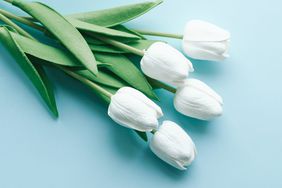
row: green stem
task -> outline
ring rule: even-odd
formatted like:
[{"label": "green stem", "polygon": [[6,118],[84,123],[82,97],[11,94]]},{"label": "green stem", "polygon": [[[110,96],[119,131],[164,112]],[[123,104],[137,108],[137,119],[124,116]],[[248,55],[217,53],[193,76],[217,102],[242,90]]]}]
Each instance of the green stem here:
[{"label": "green stem", "polygon": [[159,88],[162,88],[172,93],[176,93],[176,88],[173,87],[157,80],[147,77],[147,78],[152,85]]},{"label": "green stem", "polygon": [[176,88],[173,87],[166,84],[160,82],[160,87],[172,93],[176,93],[177,89],[176,91]]},{"label": "green stem", "polygon": [[103,94],[109,98],[111,98],[112,94],[98,85],[82,76],[80,76],[80,75],[66,69],[62,67],[58,67],[61,69],[66,73],[72,77],[80,81],[91,88],[92,89]]},{"label": "green stem", "polygon": [[14,23],[8,18],[4,15],[2,13],[1,15],[1,10],[0,13],[0,20],[1,20],[6,24],[12,27],[22,35],[27,37],[30,38],[34,39],[31,35],[24,30]]},{"label": "green stem", "polygon": [[138,30],[132,30],[134,31],[144,35],[148,35],[155,36],[165,37],[179,39],[183,39],[183,35],[169,33],[157,32],[152,31]]},{"label": "green stem", "polygon": [[0,13],[4,15],[8,18],[12,19],[24,24],[29,26],[40,31],[45,31],[45,28],[37,24],[30,21],[29,20],[22,17],[20,17],[9,12],[4,10],[0,9]]},{"label": "green stem", "polygon": [[111,45],[123,50],[127,51],[142,57],[143,55],[144,57],[144,51],[137,49],[126,44],[122,43],[118,41],[113,40],[105,37],[95,35],[94,37],[106,43],[111,44]]}]

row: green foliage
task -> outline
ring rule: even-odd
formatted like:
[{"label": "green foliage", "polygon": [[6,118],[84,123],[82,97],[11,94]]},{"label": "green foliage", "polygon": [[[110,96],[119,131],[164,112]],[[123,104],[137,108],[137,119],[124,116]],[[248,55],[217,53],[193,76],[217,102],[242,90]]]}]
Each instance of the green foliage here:
[{"label": "green foliage", "polygon": [[100,70],[99,69],[99,73],[95,76],[92,74],[87,70],[76,70],[78,71],[73,71],[76,73],[86,78],[88,78],[87,79],[105,86],[114,88],[118,89],[122,87],[126,86],[126,84],[114,75],[106,71]]},{"label": "green foliage", "polygon": [[61,15],[51,8],[41,3],[37,2],[26,2],[19,0],[15,0],[11,3],[18,7],[30,15],[37,20],[46,27],[46,29],[62,43],[84,66],[94,74],[97,74],[97,70],[96,61],[94,56],[90,49],[85,40],[78,30]]},{"label": "green foliage", "polygon": [[31,81],[45,102],[54,115],[57,117],[58,115],[55,99],[51,84],[50,83],[43,69],[40,65],[32,64],[32,63],[18,44],[11,34],[9,30],[5,27],[0,27],[0,41],[3,43],[14,58],[18,64],[28,77]]},{"label": "green foliage", "polygon": [[140,39],[140,37],[133,33],[125,32],[109,28],[100,26],[95,24],[92,24],[75,19],[71,18],[68,18],[68,21],[74,26],[81,31],[87,32],[89,34],[96,33],[101,34],[112,37],[129,38],[127,39],[135,40]]},{"label": "green foliage", "polygon": [[[48,6],[38,2],[25,2],[21,0],[7,0],[33,17],[22,22],[32,27],[31,21],[41,24],[39,30],[44,31],[51,37],[56,38],[59,43],[63,45],[58,48],[53,46],[44,44],[36,40],[32,40],[33,37],[28,38],[8,29],[7,27],[0,27],[0,40],[6,47],[29,78],[55,116],[58,116],[54,93],[42,66],[47,65],[54,66],[62,70],[69,75],[81,81],[86,85],[90,86],[95,93],[109,104],[111,96],[120,88],[129,85],[139,90],[152,99],[158,99],[152,87],[143,74],[134,64],[129,58],[131,53],[122,49],[129,49],[124,45],[117,45],[119,48],[112,46],[117,43],[107,43],[108,39],[120,42],[132,47],[131,52],[134,53],[134,49],[142,55],[142,50],[146,50],[155,40],[148,40],[140,34],[120,24],[123,24],[144,14],[161,3],[163,2],[160,0],[153,2],[147,2],[117,7],[98,11],[76,14],[64,17]],[[148,138],[145,132],[135,131],[140,138],[147,142]],[[156,88],[159,87],[158,82],[151,81]],[[17,30],[21,29],[14,24]],[[97,64],[100,68],[98,73]],[[13,25],[12,21],[9,25]]]},{"label": "green foliage", "polygon": [[106,68],[108,69],[128,83],[130,85],[139,90],[145,94],[149,97],[153,99],[157,99],[157,95],[153,92],[152,88],[144,76],[138,68],[125,56],[120,54],[100,53],[95,53],[97,60],[101,61],[101,62],[110,64],[111,65]]},{"label": "green foliage", "polygon": [[70,17],[81,20],[82,21],[94,24],[106,27],[112,27],[127,22],[140,16],[144,14],[161,3],[162,3],[162,0],[158,0],[154,2],[147,2],[129,5],[121,6],[113,8],[103,10],[88,12],[71,15],[68,17]]},{"label": "green foliage", "polygon": [[[107,44],[103,44],[97,45],[93,44],[89,44],[90,47],[92,51],[97,52],[117,53],[120,54],[124,53],[128,53],[128,52],[117,48]],[[136,40],[138,41],[129,42],[126,44],[137,49],[141,50],[145,50],[149,48],[150,45],[157,41],[154,40]]]}]

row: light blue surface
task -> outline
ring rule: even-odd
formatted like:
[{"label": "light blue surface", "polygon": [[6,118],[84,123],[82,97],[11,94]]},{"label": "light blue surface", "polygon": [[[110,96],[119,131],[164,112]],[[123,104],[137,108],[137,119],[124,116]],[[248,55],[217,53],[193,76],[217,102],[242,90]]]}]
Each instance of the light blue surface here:
[{"label": "light blue surface", "polygon": [[[223,116],[211,122],[196,121],[178,114],[172,107],[172,95],[164,91],[158,91],[166,117],[182,125],[189,133],[197,145],[198,157],[188,171],[181,172],[167,165],[154,156],[146,145],[132,132],[113,123],[106,115],[106,106],[86,88],[57,71],[48,72],[55,84],[57,101],[61,117],[57,121],[51,117],[35,90],[3,46],[0,49],[0,188],[65,188],[122,187],[205,188],[209,187],[222,188],[254,187],[258,188],[273,187],[282,187],[282,125],[281,121],[282,111],[282,36],[282,2],[278,0],[235,0],[167,0],[165,3],[146,15],[128,24],[132,27],[171,32],[182,32],[186,20],[195,18],[209,21],[232,31],[231,56],[227,61],[220,63],[193,61],[196,71],[192,76],[205,81],[223,96],[225,104]],[[59,1],[43,0],[62,13],[70,13],[110,7],[122,4],[138,2],[137,0],[119,0],[111,1],[85,0],[75,1],[63,0]],[[180,47],[180,41],[170,40],[172,44]],[[10,9],[8,5],[1,1],[0,7]],[[14,12],[21,12],[13,8]]]}]

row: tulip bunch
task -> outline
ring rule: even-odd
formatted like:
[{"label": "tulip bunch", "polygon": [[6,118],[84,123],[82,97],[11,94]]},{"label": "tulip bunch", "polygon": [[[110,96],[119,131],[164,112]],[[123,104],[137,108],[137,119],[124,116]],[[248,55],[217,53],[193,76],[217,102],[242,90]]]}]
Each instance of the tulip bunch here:
[{"label": "tulip bunch", "polygon": [[141,61],[141,68],[144,74],[150,77],[172,85],[177,87],[175,96],[174,101],[174,105],[177,110],[183,114],[191,117],[203,120],[208,120],[221,115],[222,113],[222,106],[223,102],[220,96],[208,86],[204,83],[199,80],[187,78],[189,73],[194,71],[192,64],[189,60],[184,57],[185,56],[172,47],[165,43],[157,42],[149,47]]},{"label": "tulip bunch", "polygon": [[189,136],[180,126],[175,123],[171,121],[164,121],[159,129],[159,124],[158,119],[164,115],[160,107],[148,98],[142,93],[130,87],[123,87],[116,92],[111,98],[110,104],[108,108],[108,114],[114,121],[123,126],[143,132],[149,131],[153,133],[150,143],[150,148],[157,156],[171,165],[181,170],[185,170],[187,166],[191,164],[195,157],[196,153],[196,149],[194,144],[192,140]]},{"label": "tulip bunch", "polygon": [[[228,57],[228,50],[230,34],[226,31],[212,24],[198,20],[188,21],[183,35],[179,35],[149,31],[129,29],[122,24],[145,13],[163,1],[149,2],[118,7],[99,11],[63,16],[54,10],[43,4],[35,2],[29,3],[19,0],[5,0],[29,14],[32,17],[21,17],[0,9],[0,20],[6,24],[0,27],[0,41],[4,44],[33,83],[48,106],[55,116],[58,116],[55,100],[48,78],[44,71],[44,66],[49,65],[57,68],[73,78],[88,86],[98,95],[107,102],[109,117],[118,124],[137,132],[140,137],[146,141],[148,140],[147,133],[151,133],[149,144],[151,149],[159,158],[178,169],[185,170],[192,162],[196,156],[196,147],[189,135],[178,125],[172,121],[166,120],[160,123],[160,118],[164,116],[161,108],[150,99],[158,99],[152,88],[163,88],[175,94],[173,103],[176,110],[184,115],[201,120],[209,120],[221,115],[223,111],[223,100],[214,90],[201,81],[190,77],[190,73],[194,72],[193,63],[179,51],[165,42],[150,40],[144,37],[147,35],[176,38],[182,40],[184,53],[191,58],[212,61],[220,61]],[[45,33],[47,38],[61,44],[58,46],[44,44],[14,22],[19,22]],[[140,64],[141,70],[137,69],[131,61],[128,55],[140,57]]]}]

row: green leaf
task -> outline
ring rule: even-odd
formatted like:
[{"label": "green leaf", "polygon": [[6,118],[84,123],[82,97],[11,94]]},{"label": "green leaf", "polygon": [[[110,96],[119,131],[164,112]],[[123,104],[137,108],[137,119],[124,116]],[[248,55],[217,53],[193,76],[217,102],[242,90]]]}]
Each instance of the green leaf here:
[{"label": "green leaf", "polygon": [[126,27],[123,25],[118,25],[111,27],[113,29],[129,33],[139,36],[141,39],[146,39],[143,35]]},{"label": "green leaf", "polygon": [[[100,40],[90,36],[86,34],[83,35],[88,44],[93,44],[97,45],[106,44],[104,42]],[[130,39],[129,41],[131,41]]]},{"label": "green leaf", "polygon": [[11,34],[15,40],[24,52],[35,57],[42,59],[46,61],[56,63],[54,64],[70,67],[82,67],[82,64],[68,51],[50,46],[28,38],[13,32],[11,32]]},{"label": "green leaf", "polygon": [[28,58],[14,39],[7,28],[3,27],[0,27],[0,41],[3,43],[14,58],[21,68],[29,78],[38,91],[41,96],[49,108],[56,117],[58,116],[58,113],[55,100],[54,94],[50,83],[43,69],[40,65],[33,65],[31,61]]},{"label": "green leaf", "polygon": [[[91,81],[95,82],[105,89],[109,92],[113,94],[120,88],[128,85],[114,75],[112,75],[113,73],[107,71],[103,72],[105,71],[101,69],[100,70],[97,75],[96,77],[87,70],[69,70]],[[108,103],[110,102],[110,100],[108,96],[103,94],[103,93],[95,91],[95,93]],[[36,63],[42,64],[46,63],[45,60],[37,58],[37,57],[30,56],[28,57],[32,60],[36,60]]]},{"label": "green leaf", "polygon": [[96,24],[101,26],[110,27],[118,25],[127,22],[144,14],[161,3],[162,3],[162,0],[158,0],[154,2],[147,2],[129,5],[122,6],[103,10],[89,12],[70,15],[70,17],[84,21],[89,23]]},{"label": "green leaf", "polygon": [[[102,45],[106,44],[106,43],[89,35],[88,36],[85,32],[84,35],[83,35],[88,44]],[[138,40],[127,38],[121,38],[117,37],[111,38],[113,37],[107,37],[107,38],[116,40],[117,41],[124,43],[128,43],[131,42],[136,41]]]},{"label": "green leaf", "polygon": [[[37,58],[44,60],[45,60],[44,63],[48,62],[51,63],[58,65],[69,67],[74,67],[82,68],[83,66],[69,51],[62,49],[53,47],[34,40],[28,38],[20,35],[19,34],[14,32],[10,32],[10,33],[13,37],[13,38],[25,53]],[[97,62],[98,66],[104,66],[105,64],[98,61]]]},{"label": "green leaf", "polygon": [[[145,37],[137,32],[134,31],[129,29],[124,26],[120,25],[109,28],[89,23],[76,19],[69,17],[68,16],[67,20],[84,35],[85,40],[90,37],[89,41],[94,41],[94,44],[99,44],[104,43],[99,40],[91,37],[88,36],[96,36],[95,35],[95,33],[105,35],[114,39],[122,42],[127,41],[132,41],[140,39],[145,39]],[[29,20],[33,22],[37,22],[38,21],[30,17],[22,17],[25,19]],[[50,37],[54,37],[46,30],[45,34]]]},{"label": "green leaf", "polygon": [[136,132],[138,136],[146,142],[148,141],[148,138],[146,132],[143,132],[135,130],[135,134]]},{"label": "green leaf", "polygon": [[18,7],[29,14],[37,20],[43,25],[47,28],[47,30],[51,33],[81,62],[88,70],[94,74],[98,72],[97,68],[97,64],[94,56],[90,49],[85,40],[78,30],[61,15],[51,8],[41,3],[37,2],[26,2],[19,0],[12,0],[12,4]]},{"label": "green leaf", "polygon": [[131,42],[127,44],[135,48],[142,50],[146,50],[154,43],[158,41],[154,40],[139,40],[135,42]]},{"label": "green leaf", "polygon": [[115,53],[119,54],[122,53],[126,53],[123,50],[119,49],[107,44],[103,44],[102,46],[102,44],[98,45],[93,44],[89,44],[90,49],[94,52],[102,52],[111,53]]},{"label": "green leaf", "polygon": [[99,73],[95,76],[92,74],[87,70],[79,70],[74,72],[94,82],[98,83],[102,85],[119,89],[120,88],[125,86],[127,85],[118,78],[113,75],[111,75],[112,73],[106,71],[105,73],[103,70],[99,70]]},{"label": "green leaf", "polygon": [[106,67],[108,69],[114,73],[119,77],[135,88],[146,94],[149,97],[154,99],[158,99],[156,95],[153,91],[152,88],[144,76],[136,66],[126,57],[120,54],[102,53],[95,53],[97,60],[101,61],[101,62],[110,64],[110,66]]},{"label": "green leaf", "polygon": [[146,76],[146,77],[148,81],[154,90],[155,89],[161,89],[162,88],[160,84],[161,82],[154,79]]},{"label": "green leaf", "polygon": [[[119,54],[122,53],[129,53],[127,52],[107,44],[101,45],[89,44],[90,47],[92,51],[97,52],[117,53]],[[126,44],[128,45],[141,50],[145,50],[149,48],[153,43],[158,42],[154,40],[138,40],[134,42],[130,42]]]},{"label": "green leaf", "polygon": [[104,27],[98,25],[92,24],[75,19],[69,18],[68,17],[68,21],[75,27],[81,31],[87,32],[88,34],[93,33],[97,33],[102,34],[107,36],[116,37],[127,38],[132,39],[136,39],[134,40],[140,39],[140,37],[132,33],[126,32],[121,31]]}]

